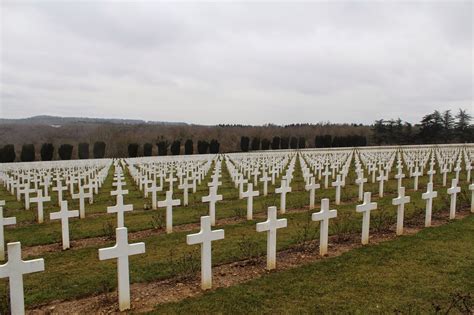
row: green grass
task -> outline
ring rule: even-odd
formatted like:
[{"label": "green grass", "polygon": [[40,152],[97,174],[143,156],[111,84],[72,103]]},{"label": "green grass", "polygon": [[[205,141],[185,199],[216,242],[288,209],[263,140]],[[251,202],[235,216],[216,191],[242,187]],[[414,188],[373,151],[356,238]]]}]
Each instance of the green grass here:
[{"label": "green grass", "polygon": [[[463,295],[474,294],[474,216],[453,222],[441,227],[426,229],[415,235],[402,237],[378,245],[368,246],[350,251],[338,257],[327,259],[289,270],[270,274],[246,283],[223,289],[218,289],[195,298],[189,298],[177,303],[167,304],[157,307],[155,313],[159,314],[180,313],[216,313],[220,314],[281,313],[394,313],[398,311],[404,313],[434,313],[436,304],[445,312],[453,301],[453,296],[457,293]],[[468,303],[474,308],[474,295]],[[452,310],[456,313],[460,311],[455,305]]]},{"label": "green grass", "polygon": [[[115,289],[117,285],[115,261],[98,261],[98,248],[111,246],[114,241],[104,241],[99,245],[47,253],[37,256],[45,259],[45,271],[25,276],[25,303],[29,307],[61,299],[74,299]],[[240,200],[224,164],[219,193],[224,195],[224,200],[216,205],[217,219],[240,217],[244,221],[215,227],[225,229],[225,239],[216,243],[213,252],[213,264],[220,264],[249,258],[265,254],[266,240],[264,233],[255,232],[255,224],[263,219],[245,221],[246,200]],[[186,245],[186,235],[196,231],[154,235],[137,240],[146,243],[146,254],[132,257],[130,263],[132,283],[153,281],[175,277],[194,270],[199,261],[199,247]],[[45,207],[45,224],[35,224],[34,207],[29,211],[24,210],[23,205],[1,187],[0,198],[7,200],[5,216],[17,216],[18,226],[5,228],[6,241],[21,241],[23,247],[61,242],[60,222],[50,222],[48,213],[58,210],[54,195],[52,205]],[[282,250],[319,237],[319,224],[310,221],[310,211],[293,213],[290,209],[301,209],[309,204],[309,193],[305,191],[300,166],[297,160],[292,185],[293,192],[287,195],[287,214],[278,216],[288,218],[288,227],[278,232],[278,250]],[[116,215],[106,214],[106,207],[114,204],[114,199],[110,197],[113,170],[111,170],[93,205],[86,204],[86,219],[70,219],[71,240],[108,235],[104,225],[108,223],[116,225]],[[330,234],[359,233],[361,228],[361,214],[355,212],[357,201],[357,186],[353,184],[355,177],[352,169],[340,196],[343,203],[339,206],[334,205],[334,188],[316,191],[318,212],[320,198],[331,198],[331,208],[338,209],[338,218],[330,221]],[[164,209],[144,211],[144,203],[151,204],[150,198],[145,199],[126,172],[127,187],[129,194],[125,196],[125,202],[134,204],[134,212],[125,214],[125,223],[130,232],[139,231],[152,228],[153,220],[163,215]],[[385,184],[385,197],[377,198],[378,184],[365,184],[365,190],[374,192],[373,199],[378,202],[378,210],[373,212],[371,223],[372,230],[384,230],[395,222],[397,208],[390,203],[396,194],[396,180],[392,179]],[[201,203],[201,197],[208,194],[207,177],[199,187],[197,193],[189,196],[190,206],[173,208],[173,226],[199,222],[200,216],[208,214],[208,204]],[[421,193],[425,190],[427,177],[420,178],[418,192],[412,192],[413,182],[410,178],[403,181],[412,202],[406,206],[406,219],[411,220],[424,215],[425,201],[421,200]],[[254,213],[265,214],[268,206],[279,205],[279,196],[274,194],[274,187],[269,185],[269,196],[254,198]],[[449,203],[445,188],[440,186],[442,176],[438,175],[434,179],[439,196],[433,203],[433,215],[448,211]],[[458,196],[458,208],[468,206],[470,202],[465,179],[461,176],[463,193]],[[4,292],[7,281],[0,278],[0,292]],[[182,198],[181,194],[175,185],[174,198]],[[73,201],[68,209],[77,209],[77,201]],[[6,295],[0,295],[0,304],[6,299]],[[24,260],[38,257],[24,255]],[[163,191],[157,199],[163,200]]]}]

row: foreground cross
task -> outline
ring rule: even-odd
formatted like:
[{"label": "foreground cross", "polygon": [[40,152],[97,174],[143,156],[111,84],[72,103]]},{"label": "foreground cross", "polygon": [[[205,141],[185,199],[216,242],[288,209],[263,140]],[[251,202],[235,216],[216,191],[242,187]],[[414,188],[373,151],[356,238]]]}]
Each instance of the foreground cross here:
[{"label": "foreground cross", "polygon": [[166,207],[166,233],[172,233],[172,226],[173,228],[172,217],[173,213],[172,212],[172,207],[175,206],[179,206],[180,204],[180,199],[173,200],[172,197],[173,192],[169,190],[169,191],[166,192],[166,199],[158,202],[158,207]]},{"label": "foreground cross", "polygon": [[402,235],[403,233],[404,219],[404,206],[405,204],[410,202],[410,198],[409,196],[405,196],[405,187],[399,187],[398,192],[398,197],[392,199],[392,204],[398,206],[397,209],[397,221],[396,234],[398,235]]},{"label": "foreground cross", "polygon": [[458,194],[461,190],[461,188],[457,186],[458,182],[457,183],[457,179],[452,179],[452,185],[447,191],[448,194],[451,195],[450,206],[450,214],[449,218],[452,219],[456,218],[455,217],[456,211],[456,204],[457,192]]},{"label": "foreground cross", "polygon": [[427,227],[431,226],[432,210],[432,203],[433,199],[437,197],[437,192],[433,190],[433,182],[429,182],[427,186],[427,190],[426,192],[422,194],[422,199],[426,199],[425,219],[425,227]]},{"label": "foreground cross", "polygon": [[287,227],[287,219],[277,219],[277,209],[274,205],[268,208],[268,217],[266,221],[257,224],[256,228],[257,232],[262,232],[267,231],[267,269],[271,270],[276,268],[276,237],[277,229]]},{"label": "foreground cross", "polygon": [[321,210],[318,212],[312,214],[312,221],[321,221],[320,226],[320,255],[323,256],[327,254],[328,241],[329,223],[329,219],[337,217],[337,210],[329,210],[329,199],[325,198],[321,200]]},{"label": "foreground cross", "polygon": [[124,227],[124,212],[133,211],[133,204],[129,204],[125,205],[124,206],[123,195],[119,194],[116,197],[116,205],[114,206],[107,207],[107,213],[117,213],[117,228]]},{"label": "foreground cross", "polygon": [[5,205],[5,201],[1,200],[0,201],[0,260],[4,260],[5,259],[4,236],[4,226],[8,225],[12,225],[16,224],[16,218],[14,217],[10,217],[4,218],[3,213],[3,206]]},{"label": "foreground cross", "polygon": [[211,242],[217,240],[224,239],[224,231],[223,229],[211,231],[211,220],[210,216],[201,216],[201,229],[199,233],[187,235],[187,245],[201,244],[201,286],[203,290],[211,289],[212,285],[212,253]]},{"label": "foreground cross", "polygon": [[54,220],[58,219],[61,220],[62,238],[63,251],[69,248],[70,248],[69,235],[69,218],[76,217],[80,216],[79,215],[79,211],[77,210],[73,210],[69,211],[68,209],[68,205],[67,201],[62,201],[61,203],[61,207],[59,212],[56,212],[50,213],[50,220]]},{"label": "foreground cross", "polygon": [[118,287],[119,303],[119,309],[122,311],[130,309],[130,290],[129,267],[129,256],[145,253],[145,245],[143,242],[131,244],[128,243],[128,235],[126,227],[116,228],[116,244],[112,247],[99,249],[99,260],[105,260],[117,258]]},{"label": "foreground cross", "polygon": [[362,212],[363,214],[362,235],[361,241],[363,245],[368,244],[369,240],[370,220],[370,215],[371,211],[377,209],[377,203],[373,202],[371,202],[371,192],[365,192],[364,195],[364,200],[363,204],[359,205],[356,206],[356,211],[358,212]]},{"label": "foreground cross", "polygon": [[242,194],[243,199],[244,198],[247,198],[247,220],[252,220],[253,218],[253,197],[259,196],[259,190],[255,191],[254,192],[252,183],[249,183],[248,186],[247,191]]},{"label": "foreground cross", "polygon": [[44,262],[43,258],[26,261],[22,260],[21,255],[21,242],[15,242],[13,243],[8,243],[8,260],[6,264],[0,266],[0,278],[9,278],[10,304],[11,314],[15,315],[20,314],[24,314],[24,297],[23,274],[26,274],[35,272],[44,271]]}]

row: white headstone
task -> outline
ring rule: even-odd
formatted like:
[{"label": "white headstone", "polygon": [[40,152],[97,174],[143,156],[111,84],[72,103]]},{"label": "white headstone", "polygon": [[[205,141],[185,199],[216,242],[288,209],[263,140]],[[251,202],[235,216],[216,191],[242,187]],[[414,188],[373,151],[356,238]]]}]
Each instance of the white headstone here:
[{"label": "white headstone", "polygon": [[26,261],[22,260],[21,255],[21,242],[15,242],[13,243],[8,243],[8,260],[6,264],[0,265],[0,278],[9,278],[10,304],[11,314],[16,315],[25,314],[24,305],[24,296],[23,275],[26,274],[35,272],[44,271],[44,262],[43,258]]},{"label": "white headstone", "polygon": [[167,191],[166,194],[166,199],[158,202],[158,207],[166,207],[166,232],[168,233],[172,233],[173,221],[172,217],[173,213],[172,210],[173,206],[177,206],[180,205],[180,199],[178,199],[174,200],[172,196],[173,192],[171,191]]},{"label": "white headstone", "polygon": [[61,211],[57,212],[50,213],[50,220],[54,220],[58,219],[61,220],[62,238],[63,251],[69,248],[70,248],[69,235],[69,218],[76,217],[80,216],[79,215],[79,211],[77,210],[73,210],[69,211],[68,209],[68,205],[67,201],[62,201],[60,210]]},{"label": "white headstone", "polygon": [[329,199],[325,198],[321,200],[321,210],[318,212],[312,214],[312,221],[321,221],[320,226],[320,255],[323,256],[327,254],[328,243],[329,223],[329,219],[337,217],[337,210],[329,210]]},{"label": "white headstone", "polygon": [[256,229],[258,233],[259,232],[267,231],[267,269],[271,270],[276,268],[276,237],[277,229],[287,227],[287,219],[277,219],[277,208],[274,206],[268,208],[268,217],[265,222],[257,223]]},{"label": "white headstone", "polygon": [[8,225],[12,225],[16,224],[16,218],[14,217],[9,217],[5,218],[3,215],[3,206],[5,205],[5,201],[1,200],[0,201],[0,260],[4,260],[5,258],[5,249],[4,230],[4,226]]},{"label": "white headstone", "polygon": [[455,217],[456,211],[456,204],[457,192],[458,194],[461,190],[461,188],[457,186],[458,183],[456,179],[453,179],[452,181],[452,185],[447,191],[448,194],[451,195],[450,206],[450,214],[449,218],[452,219],[456,218]]},{"label": "white headstone", "polygon": [[363,245],[368,244],[369,240],[370,222],[370,215],[371,211],[377,209],[377,203],[373,202],[371,202],[371,192],[365,192],[364,195],[364,200],[363,204],[359,205],[356,206],[356,211],[358,212],[362,212],[363,214],[362,235],[361,241]]},{"label": "white headstone", "polygon": [[253,187],[252,183],[250,183],[246,186],[248,187],[246,193],[245,191],[242,195],[243,198],[247,198],[247,220],[252,220],[253,218],[253,197],[259,196],[259,191],[253,191]]},{"label": "white headstone", "polygon": [[224,231],[223,229],[211,231],[211,220],[210,216],[201,216],[201,229],[199,233],[187,235],[187,245],[201,244],[201,286],[203,290],[211,289],[212,285],[212,253],[211,242],[217,240],[224,239]]},{"label": "white headstone", "polygon": [[124,311],[130,309],[130,290],[129,267],[129,256],[145,253],[145,245],[143,242],[131,244],[128,243],[128,238],[127,227],[116,228],[116,244],[112,247],[99,249],[99,260],[105,260],[117,258],[118,287],[119,303],[119,307],[120,311]]},{"label": "white headstone", "polygon": [[392,199],[392,203],[393,205],[397,205],[397,221],[396,234],[398,235],[402,235],[403,233],[404,219],[404,206],[405,204],[410,202],[410,198],[409,196],[405,196],[405,187],[400,187],[398,190],[398,197]]},{"label": "white headstone", "polygon": [[123,195],[119,194],[117,194],[116,199],[116,205],[114,206],[107,207],[107,213],[117,213],[117,227],[119,228],[124,227],[124,213],[133,210],[133,204],[129,204],[125,205],[124,206]]},{"label": "white headstone", "polygon": [[437,197],[437,192],[433,190],[433,183],[429,182],[427,186],[427,190],[426,192],[422,194],[422,199],[426,199],[425,219],[425,227],[427,227],[431,226],[432,210],[432,205],[433,199]]}]

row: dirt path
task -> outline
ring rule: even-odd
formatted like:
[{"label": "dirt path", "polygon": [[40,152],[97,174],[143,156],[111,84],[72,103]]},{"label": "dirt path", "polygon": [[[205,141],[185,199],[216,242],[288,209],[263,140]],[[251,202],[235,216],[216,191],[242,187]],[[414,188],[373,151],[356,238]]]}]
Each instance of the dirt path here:
[{"label": "dirt path", "polygon": [[[178,301],[201,294],[199,273],[187,278],[174,278],[155,282],[131,284],[132,311],[137,312],[145,312],[153,310],[156,305],[165,303]],[[277,253],[277,270],[271,272],[277,272],[301,266],[319,260],[338,256],[352,249],[361,247],[359,234],[350,234],[343,238],[337,235],[329,237],[329,254],[325,257],[318,256],[319,240],[307,243],[304,248],[297,246]],[[27,314],[53,314],[76,313],[118,313],[117,292],[102,294],[71,301],[55,301],[28,311]],[[213,290],[220,288],[232,286],[258,278],[270,272],[265,270],[265,256],[258,259],[239,261],[213,267]],[[394,226],[390,230],[372,233],[370,237],[370,244],[376,244],[396,238]],[[413,235],[424,229],[423,224],[413,222],[405,228],[405,235]],[[448,213],[442,213],[433,218],[432,225],[436,227],[449,222]],[[467,208],[457,212],[457,219],[461,219],[471,214]]]}]

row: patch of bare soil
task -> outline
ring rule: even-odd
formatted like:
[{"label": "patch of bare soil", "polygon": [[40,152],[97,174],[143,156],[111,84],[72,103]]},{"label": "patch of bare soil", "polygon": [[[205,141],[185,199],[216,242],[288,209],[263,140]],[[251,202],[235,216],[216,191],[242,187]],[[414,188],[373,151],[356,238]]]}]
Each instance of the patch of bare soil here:
[{"label": "patch of bare soil", "polygon": [[[277,270],[269,271],[265,269],[266,264],[265,257],[234,262],[213,267],[213,290],[246,282],[263,276],[271,272],[277,272],[297,267],[320,260],[338,256],[353,249],[361,247],[360,234],[350,234],[342,238],[336,235],[329,238],[328,255],[322,258],[319,254],[319,241],[307,242],[304,246],[298,245],[277,253]],[[131,303],[133,312],[145,312],[153,310],[156,305],[171,302],[175,302],[204,293],[200,288],[200,273],[186,278],[174,278],[148,283],[137,283],[131,285]],[[54,301],[46,305],[27,311],[28,314],[38,314],[93,313],[100,314],[119,313],[117,298],[117,292],[106,293],[71,301]],[[377,244],[396,238],[395,227],[384,231],[372,232],[370,239],[370,244]],[[415,234],[424,228],[424,224],[415,221],[414,223],[406,221],[405,235]],[[439,226],[449,222],[448,214],[444,212],[433,217],[432,226]],[[467,208],[457,213],[456,219],[460,219],[470,215]]]}]

